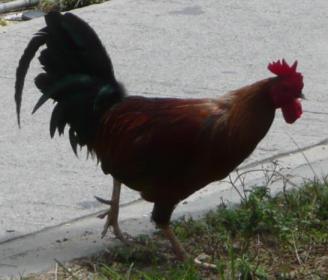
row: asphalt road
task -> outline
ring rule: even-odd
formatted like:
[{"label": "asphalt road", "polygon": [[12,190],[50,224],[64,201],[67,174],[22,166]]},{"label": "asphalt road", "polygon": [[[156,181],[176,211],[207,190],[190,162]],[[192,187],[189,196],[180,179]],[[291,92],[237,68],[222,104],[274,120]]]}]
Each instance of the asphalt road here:
[{"label": "asphalt road", "polygon": [[[247,163],[258,161],[283,153],[297,149],[290,136],[302,147],[313,145],[328,138],[328,81],[327,77],[328,69],[328,2],[324,0],[314,1],[262,1],[168,0],[113,0],[103,4],[73,11],[90,23],[99,35],[112,58],[117,77],[124,83],[131,94],[184,97],[212,97],[219,96],[228,91],[269,76],[267,63],[284,57],[289,62],[299,60],[299,70],[303,73],[305,85],[304,92],[308,99],[304,104],[304,117],[292,125],[286,125],[279,112],[269,133],[253,155],[248,159]],[[0,202],[0,242],[63,223],[76,218],[96,212],[103,208],[94,200],[93,195],[108,196],[112,182],[110,176],[104,176],[93,160],[85,161],[85,152],[77,159],[72,152],[67,138],[55,137],[52,141],[48,132],[51,104],[42,108],[32,117],[30,113],[39,95],[32,80],[41,70],[35,59],[28,74],[23,97],[22,116],[22,130],[17,128],[13,95],[14,91],[15,70],[22,52],[33,34],[44,25],[43,18],[6,27],[0,28]],[[125,188],[122,197],[124,203],[138,199],[138,194]]]}]

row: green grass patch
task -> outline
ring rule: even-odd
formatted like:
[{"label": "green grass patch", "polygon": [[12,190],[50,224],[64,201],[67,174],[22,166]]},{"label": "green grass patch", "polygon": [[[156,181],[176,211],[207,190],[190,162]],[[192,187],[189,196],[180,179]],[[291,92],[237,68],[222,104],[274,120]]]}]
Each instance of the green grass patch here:
[{"label": "green grass patch", "polygon": [[45,12],[56,11],[67,11],[95,4],[99,4],[109,0],[40,0],[40,2],[38,6],[39,9]]},{"label": "green grass patch", "polygon": [[[133,245],[116,247],[98,256],[66,265],[77,279],[97,279],[132,280],[137,279],[154,280],[179,279],[183,280],[214,279],[245,279],[278,279],[282,280],[293,279],[328,279],[328,181],[324,183],[310,182],[298,190],[284,191],[273,198],[266,187],[258,187],[254,188],[240,206],[233,208],[222,205],[199,220],[184,218],[173,223],[174,231],[185,247],[188,253],[194,257],[204,254],[208,256],[207,262],[215,264],[216,269],[205,269],[196,265],[192,259],[185,263],[180,263],[176,261],[167,242],[163,238],[159,232],[152,237],[142,236],[138,237]],[[63,269],[58,271],[58,279],[65,279],[73,276]]]},{"label": "green grass patch", "polygon": [[1,18],[0,19],[0,28],[2,26],[6,26],[7,25],[7,21]]}]

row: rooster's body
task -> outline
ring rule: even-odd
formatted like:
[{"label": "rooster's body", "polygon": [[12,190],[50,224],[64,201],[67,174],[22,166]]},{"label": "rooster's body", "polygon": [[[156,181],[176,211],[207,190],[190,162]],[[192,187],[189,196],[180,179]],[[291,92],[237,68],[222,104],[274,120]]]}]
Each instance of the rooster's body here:
[{"label": "rooster's body", "polygon": [[[274,110],[265,99],[265,95],[258,96],[254,94],[253,98],[262,100],[248,100],[236,92],[217,99],[180,99],[128,97],[105,114],[98,132],[95,150],[105,173],[109,173],[128,186],[141,192],[143,197],[147,200],[160,203],[169,202],[175,204],[209,183],[224,178],[240,163],[250,154],[268,130],[273,120]],[[256,101],[261,102],[263,108],[256,108]],[[243,103],[245,106],[237,106]]]},{"label": "rooster's body", "polygon": [[[266,79],[227,94],[217,99],[195,99],[149,98],[134,96],[126,96],[124,88],[115,78],[111,62],[94,31],[83,21],[71,14],[50,13],[46,18],[47,26],[38,32],[25,51],[17,71],[16,92],[17,111],[19,116],[23,83],[30,61],[39,47],[46,43],[46,49],[41,52],[40,61],[46,71],[37,76],[35,82],[43,94],[35,108],[34,112],[49,98],[56,101],[50,124],[51,137],[57,129],[59,134],[63,134],[66,124],[69,128],[69,138],[74,151],[78,145],[87,147],[89,152],[96,155],[105,174],[111,174],[116,182],[112,201],[108,202],[114,208],[108,216],[107,227],[112,224],[116,235],[122,237],[117,224],[119,190],[120,182],[133,189],[139,191],[144,199],[154,203],[152,218],[162,229],[175,248],[177,255],[182,258],[183,251],[169,228],[169,221],[175,206],[182,200],[211,182],[223,179],[251,153],[270,128],[277,108],[282,108],[287,122],[293,122],[301,115],[301,108],[298,100],[303,85],[296,71],[296,65],[289,67],[285,62],[272,64],[268,68],[279,76]],[[292,92],[281,96],[282,88],[286,84],[291,84]],[[293,71],[287,69],[292,69],[298,76],[291,82],[290,76]]]}]

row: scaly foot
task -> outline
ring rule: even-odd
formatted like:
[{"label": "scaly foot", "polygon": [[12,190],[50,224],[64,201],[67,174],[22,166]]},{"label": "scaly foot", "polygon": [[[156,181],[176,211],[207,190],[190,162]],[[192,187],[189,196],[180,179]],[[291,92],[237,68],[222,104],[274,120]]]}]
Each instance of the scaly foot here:
[{"label": "scaly foot", "polygon": [[107,210],[103,213],[97,216],[102,219],[104,219],[107,215],[107,218],[101,235],[103,239],[104,237],[108,231],[108,230],[112,225],[114,235],[120,240],[124,243],[128,243],[127,239],[123,236],[122,232],[119,227],[118,223],[119,205],[121,183],[115,179],[113,181],[113,185],[112,198],[111,200],[107,200],[96,196],[95,197],[99,202],[110,206],[109,210]]},{"label": "scaly foot", "polygon": [[127,241],[123,235],[119,227],[118,222],[118,204],[117,206],[109,200],[106,200],[97,196],[94,197],[100,202],[104,204],[112,206],[109,209],[98,215],[99,218],[104,219],[107,215],[107,217],[101,236],[103,239],[104,237],[108,231],[108,230],[112,225],[114,235],[120,240],[125,243],[127,243]]}]

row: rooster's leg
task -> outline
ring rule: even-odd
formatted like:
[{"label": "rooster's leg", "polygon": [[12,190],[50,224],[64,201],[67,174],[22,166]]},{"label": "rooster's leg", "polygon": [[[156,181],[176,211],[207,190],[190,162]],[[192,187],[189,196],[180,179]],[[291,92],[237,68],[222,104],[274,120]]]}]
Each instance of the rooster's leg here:
[{"label": "rooster's leg", "polygon": [[[187,259],[187,254],[183,247],[177,238],[172,230],[169,225],[164,225],[166,226],[160,226],[161,229],[165,236],[170,242],[173,250],[178,260],[182,261],[186,261]],[[194,259],[194,262],[196,265],[206,269],[215,269],[218,267],[217,266],[211,263],[209,263],[204,260],[210,257],[205,254],[203,253]]]},{"label": "rooster's leg", "polygon": [[187,256],[187,255],[183,247],[175,235],[170,226],[170,220],[171,216],[176,204],[175,202],[158,202],[158,201],[154,203],[154,207],[152,213],[152,219],[156,224],[162,231],[167,240],[171,243],[172,248],[177,258],[178,259],[182,261],[186,260]]},{"label": "rooster's leg", "polygon": [[164,225],[166,226],[160,226],[161,229],[166,238],[169,240],[172,246],[172,248],[178,260],[183,261],[187,260],[187,256],[186,252],[180,242],[177,238],[169,225]]},{"label": "rooster's leg", "polygon": [[119,205],[121,186],[121,182],[120,182],[114,178],[113,181],[113,188],[111,200],[107,200],[97,197],[95,198],[100,202],[111,206],[110,207],[109,210],[106,211],[98,216],[98,217],[102,219],[106,217],[107,216],[106,222],[103,229],[102,234],[101,233],[102,238],[105,236],[110,226],[112,226],[114,235],[120,240],[125,243],[127,242],[122,233],[118,224]]}]

